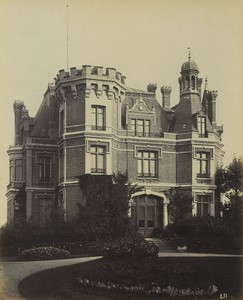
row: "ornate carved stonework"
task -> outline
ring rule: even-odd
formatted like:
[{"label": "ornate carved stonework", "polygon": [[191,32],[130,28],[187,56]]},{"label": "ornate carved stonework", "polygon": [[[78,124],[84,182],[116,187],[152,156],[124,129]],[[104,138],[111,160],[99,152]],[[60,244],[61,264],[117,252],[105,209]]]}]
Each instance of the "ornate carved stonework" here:
[{"label": "ornate carved stonework", "polygon": [[77,99],[77,92],[76,85],[71,85],[71,92],[74,99]]}]

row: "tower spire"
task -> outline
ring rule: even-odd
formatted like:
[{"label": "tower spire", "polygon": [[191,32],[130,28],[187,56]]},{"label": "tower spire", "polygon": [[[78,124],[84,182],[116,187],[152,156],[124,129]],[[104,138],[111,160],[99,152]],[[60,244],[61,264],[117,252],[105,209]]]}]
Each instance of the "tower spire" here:
[{"label": "tower spire", "polygon": [[206,74],[205,79],[205,91],[207,89],[208,79]]},{"label": "tower spire", "polygon": [[186,48],[188,49],[188,58],[190,61],[191,57],[190,47]]}]

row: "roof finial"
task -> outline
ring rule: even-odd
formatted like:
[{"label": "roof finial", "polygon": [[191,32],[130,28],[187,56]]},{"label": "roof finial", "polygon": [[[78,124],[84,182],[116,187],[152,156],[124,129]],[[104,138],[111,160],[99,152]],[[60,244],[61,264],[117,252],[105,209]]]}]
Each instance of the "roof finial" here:
[{"label": "roof finial", "polygon": [[208,81],[207,74],[205,77],[205,89],[206,91]]},{"label": "roof finial", "polygon": [[191,58],[190,47],[186,48],[188,49],[188,58],[190,61]]}]

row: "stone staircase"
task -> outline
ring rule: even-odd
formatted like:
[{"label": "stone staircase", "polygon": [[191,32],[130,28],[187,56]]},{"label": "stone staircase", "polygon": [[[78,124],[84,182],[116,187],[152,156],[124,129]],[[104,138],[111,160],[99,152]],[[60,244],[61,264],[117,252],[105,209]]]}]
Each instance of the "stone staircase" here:
[{"label": "stone staircase", "polygon": [[160,248],[159,252],[162,253],[176,253],[177,251],[170,246],[166,241],[156,238],[145,238],[145,239],[148,243],[152,243],[154,242],[157,246],[158,244],[159,250]]}]

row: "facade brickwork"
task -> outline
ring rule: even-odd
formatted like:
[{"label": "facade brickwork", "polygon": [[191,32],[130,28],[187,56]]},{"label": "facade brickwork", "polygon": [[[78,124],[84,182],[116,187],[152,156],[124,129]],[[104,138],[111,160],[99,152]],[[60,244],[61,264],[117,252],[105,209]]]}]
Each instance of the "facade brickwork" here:
[{"label": "facade brickwork", "polygon": [[216,126],[216,91],[201,90],[202,80],[198,76],[199,72],[196,63],[190,59],[182,65],[179,79],[180,97],[178,105],[170,107],[170,98],[171,88],[167,86],[161,87],[162,106],[157,98],[155,84],[149,84],[146,91],[126,87],[126,77],[113,68],[84,65],[81,69],[71,68],[69,73],[61,69],[55,80],[55,84],[50,84],[35,118],[31,118],[23,102],[17,100],[14,104],[15,126],[14,145],[8,149],[10,168],[10,182],[7,193],[8,209],[8,222],[14,219],[15,205],[14,199],[20,187],[26,185],[26,218],[41,226],[48,222],[50,207],[56,201],[63,207],[65,219],[71,221],[78,216],[78,204],[85,205],[85,197],[78,183],[80,175],[89,174],[100,175],[120,172],[127,173],[130,181],[141,186],[141,191],[134,194],[130,200],[132,221],[145,235],[157,226],[166,226],[170,220],[168,209],[169,200],[166,195],[169,189],[175,188],[194,200],[191,214],[200,216],[204,214],[215,215],[215,188],[214,176],[216,168],[222,165],[223,153],[221,140],[222,126]]}]

